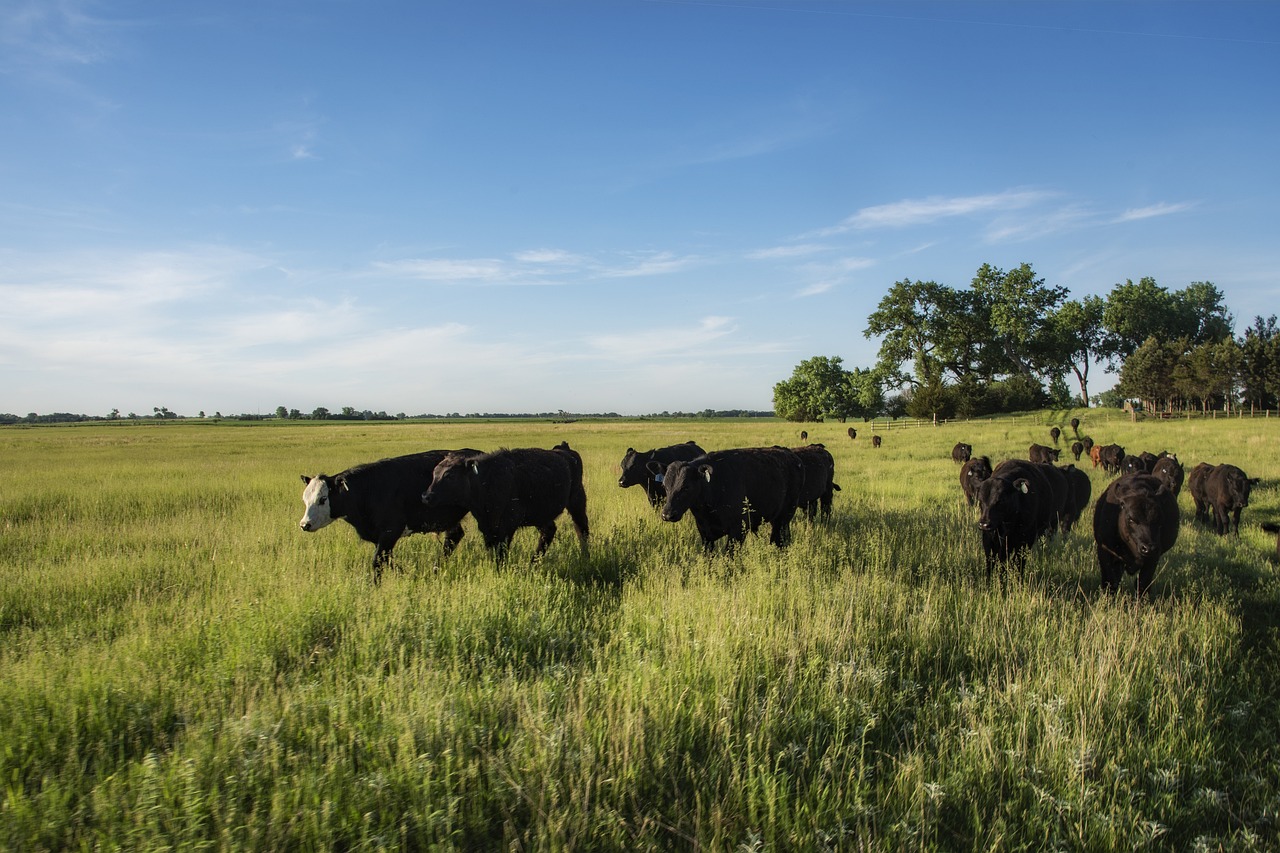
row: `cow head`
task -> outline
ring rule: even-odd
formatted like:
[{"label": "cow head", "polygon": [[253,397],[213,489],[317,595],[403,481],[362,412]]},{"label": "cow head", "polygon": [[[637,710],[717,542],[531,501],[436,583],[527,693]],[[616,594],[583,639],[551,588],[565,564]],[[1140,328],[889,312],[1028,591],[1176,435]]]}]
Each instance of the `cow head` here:
[{"label": "cow head", "polygon": [[971,459],[965,464],[964,473],[971,484],[975,487],[980,483],[990,478],[992,474],[992,468],[989,457],[985,456]]},{"label": "cow head", "polygon": [[1005,535],[1009,529],[1018,526],[1022,518],[1028,498],[1032,493],[1031,483],[1026,479],[1018,479],[1012,482],[1004,479],[987,479],[979,485],[977,500],[980,508],[979,527],[985,533],[994,533]]},{"label": "cow head", "polygon": [[[667,492],[667,499],[661,512],[663,520],[674,522],[679,521],[688,510],[702,497],[704,486],[712,480],[713,468],[710,464],[702,464],[695,467],[686,462],[677,460],[670,463],[661,474],[663,484]],[[649,470],[656,474],[661,467],[657,462],[650,462]]]},{"label": "cow head", "polygon": [[305,485],[302,497],[305,509],[299,525],[303,531],[312,532],[325,527],[341,514],[334,512],[333,502],[340,492],[348,491],[345,478],[328,476],[321,474],[314,478],[302,474],[301,478]]},{"label": "cow head", "polygon": [[1162,553],[1162,526],[1164,522],[1160,505],[1161,493],[1168,493],[1167,487],[1161,486],[1156,492],[1138,491],[1125,494],[1119,502],[1117,528],[1120,538],[1127,546],[1138,568],[1152,568]]},{"label": "cow head", "polygon": [[[652,472],[647,469],[646,460],[652,458],[652,453],[644,457],[632,448],[628,448],[621,464],[621,475],[619,479],[619,486],[624,488],[643,484],[648,478]],[[659,483],[663,479],[660,471],[656,475]]]},{"label": "cow head", "polygon": [[480,477],[480,466],[478,460],[459,453],[449,453],[434,467],[431,485],[422,495],[422,502],[428,506],[466,506]]}]

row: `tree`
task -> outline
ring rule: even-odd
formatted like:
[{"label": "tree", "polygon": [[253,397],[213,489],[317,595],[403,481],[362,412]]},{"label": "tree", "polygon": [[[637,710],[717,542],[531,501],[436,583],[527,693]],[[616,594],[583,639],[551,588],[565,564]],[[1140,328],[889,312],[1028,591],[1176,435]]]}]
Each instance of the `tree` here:
[{"label": "tree", "polygon": [[1103,321],[1106,304],[1100,296],[1089,295],[1080,300],[1070,300],[1063,303],[1050,319],[1057,342],[1056,346],[1066,368],[1074,373],[1080,389],[1080,399],[1085,406],[1089,405],[1088,381],[1091,364],[1105,353],[1106,328]]},{"label": "tree", "polygon": [[282,420],[287,419],[288,415],[288,409],[284,406],[278,406],[275,411],[275,418]]},{"label": "tree", "polygon": [[791,377],[774,385],[774,410],[777,415],[791,421],[820,421],[827,417],[834,417],[843,422],[850,416],[857,414],[861,409],[857,396],[859,389],[853,382],[857,375],[843,369],[841,357],[816,356],[801,362],[795,369]]},{"label": "tree", "polygon": [[[943,366],[937,352],[948,339],[953,321],[962,316],[959,297],[954,290],[935,282],[909,281],[905,279],[894,284],[869,317],[864,337],[883,336],[878,356],[877,370],[895,385],[933,385],[941,382]],[[902,367],[910,362],[914,374],[904,373]]]},{"label": "tree", "polygon": [[1174,369],[1182,354],[1181,346],[1163,343],[1156,335],[1152,335],[1124,361],[1120,371],[1119,389],[1128,397],[1142,400],[1147,407],[1153,410],[1163,408],[1170,396],[1169,391],[1174,388]]},{"label": "tree", "polygon": [[984,263],[973,278],[972,289],[979,304],[986,307],[998,357],[1004,361],[1002,372],[1030,377],[1056,373],[1062,362],[1058,338],[1052,317],[1068,294],[1067,288],[1046,285],[1043,278],[1037,277],[1029,264],[1025,263],[1008,272]]},{"label": "tree", "polygon": [[324,407],[316,407],[311,414],[311,418],[319,420],[328,418],[330,413],[328,409]]},{"label": "tree", "polygon": [[1176,335],[1187,337],[1193,345],[1208,343],[1220,343],[1233,336],[1234,319],[1224,304],[1224,295],[1212,282],[1193,282],[1186,288],[1173,294],[1177,323]]},{"label": "tree", "polygon": [[1246,330],[1241,346],[1242,352],[1241,382],[1244,400],[1252,407],[1269,409],[1275,406],[1280,383],[1280,336],[1277,329],[1277,318],[1274,314],[1265,319],[1256,315],[1252,326]]},{"label": "tree", "polygon": [[1103,320],[1106,331],[1104,349],[1113,369],[1126,360],[1152,336],[1164,341],[1176,337],[1179,330],[1178,309],[1174,297],[1151,277],[1144,277],[1136,285],[1129,279],[1124,285],[1116,284],[1107,297]]}]

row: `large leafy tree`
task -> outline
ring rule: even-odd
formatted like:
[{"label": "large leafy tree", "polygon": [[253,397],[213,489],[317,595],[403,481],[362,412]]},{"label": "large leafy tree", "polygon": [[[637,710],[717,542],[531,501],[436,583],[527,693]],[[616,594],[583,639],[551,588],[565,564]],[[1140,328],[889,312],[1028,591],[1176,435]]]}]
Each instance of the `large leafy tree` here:
[{"label": "large leafy tree", "polygon": [[1274,406],[1280,393],[1280,332],[1277,328],[1276,314],[1265,318],[1256,315],[1252,326],[1246,329],[1241,346],[1242,354],[1241,382],[1244,400],[1252,406],[1268,409]]},{"label": "large leafy tree", "polygon": [[1177,325],[1176,336],[1185,336],[1194,345],[1223,342],[1233,336],[1234,318],[1226,307],[1224,294],[1211,282],[1193,282],[1185,288],[1172,294],[1175,308]]},{"label": "large leafy tree", "polygon": [[845,371],[840,357],[816,356],[803,361],[795,368],[791,377],[774,385],[774,410],[777,415],[791,421],[821,421],[830,416],[843,422],[850,416],[863,416],[869,403],[875,405],[880,386],[871,371]]},{"label": "large leafy tree", "polygon": [[[953,289],[935,282],[910,281],[905,279],[894,284],[869,317],[864,334],[867,338],[882,336],[878,359],[877,370],[894,384],[918,386],[940,384],[945,366],[943,356],[948,355],[954,328],[961,317],[963,300]],[[910,374],[902,369],[909,364],[913,369]]]},{"label": "large leafy tree", "polygon": [[1108,295],[1103,319],[1106,330],[1105,349],[1113,367],[1124,362],[1151,337],[1166,341],[1176,336],[1179,325],[1177,321],[1178,310],[1173,297],[1151,277],[1144,277],[1136,284],[1131,280],[1116,285]]},{"label": "large leafy tree", "polygon": [[1088,384],[1090,366],[1104,354],[1106,342],[1106,328],[1104,324],[1105,302],[1100,296],[1090,295],[1078,300],[1065,301],[1050,319],[1064,366],[1072,371],[1079,385],[1081,399],[1087,406],[1089,401]]},{"label": "large leafy tree", "polygon": [[1141,400],[1148,409],[1155,410],[1161,409],[1171,398],[1174,387],[1174,370],[1184,351],[1185,340],[1174,343],[1168,343],[1151,334],[1124,362],[1120,370],[1118,385],[1122,393],[1129,397]]},{"label": "large leafy tree", "polygon": [[1057,330],[1052,318],[1069,293],[1065,287],[1047,285],[1043,277],[1038,277],[1030,265],[1025,262],[1009,272],[984,263],[977,272],[971,285],[978,305],[985,309],[998,354],[1003,357],[1003,373],[1029,378],[1056,374],[1063,360]]}]

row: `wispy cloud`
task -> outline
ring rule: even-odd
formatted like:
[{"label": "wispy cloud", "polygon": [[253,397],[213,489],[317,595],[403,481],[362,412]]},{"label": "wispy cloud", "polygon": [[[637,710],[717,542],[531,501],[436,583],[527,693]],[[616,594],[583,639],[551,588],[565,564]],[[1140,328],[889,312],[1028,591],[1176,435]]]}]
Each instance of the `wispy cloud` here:
[{"label": "wispy cloud", "polygon": [[1180,203],[1161,203],[1139,208],[1132,208],[1125,211],[1112,222],[1116,223],[1129,222],[1185,212],[1196,206],[1196,202],[1182,202]]},{"label": "wispy cloud", "polygon": [[621,278],[660,275],[673,273],[687,268],[700,260],[695,256],[679,256],[669,252],[657,252],[631,255],[624,263],[607,266],[601,269],[600,276],[612,278]]},{"label": "wispy cloud", "polygon": [[827,247],[820,244],[808,243],[787,245],[755,250],[747,253],[746,258],[750,260],[768,260],[785,259],[809,256],[825,251]]},{"label": "wispy cloud", "polygon": [[934,196],[921,199],[909,199],[887,204],[863,208],[834,226],[818,230],[816,236],[827,236],[857,230],[881,228],[900,228],[931,223],[942,219],[986,213],[1023,209],[1047,198],[1050,194],[1036,190],[1011,190],[1001,193],[955,197]]}]

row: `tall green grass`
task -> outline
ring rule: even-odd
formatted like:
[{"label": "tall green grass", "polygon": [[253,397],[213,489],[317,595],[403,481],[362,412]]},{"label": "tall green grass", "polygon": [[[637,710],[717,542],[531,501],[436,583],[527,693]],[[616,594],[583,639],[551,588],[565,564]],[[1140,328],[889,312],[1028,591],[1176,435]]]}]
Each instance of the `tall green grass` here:
[{"label": "tall green grass", "polygon": [[[0,429],[0,847],[13,850],[292,849],[1274,849],[1280,842],[1279,586],[1270,538],[1255,523],[1280,515],[1278,420],[1130,422],[1089,411],[1082,431],[1133,450],[1174,450],[1184,462],[1232,462],[1263,479],[1238,538],[1220,538],[1194,525],[1185,493],[1181,535],[1145,601],[1101,595],[1087,512],[1076,531],[1033,548],[1025,573],[988,587],[972,511],[963,504],[949,448],[960,439],[996,460],[1024,454],[1072,413],[885,431],[883,448],[873,451],[865,424],[850,442],[841,423],[804,426],[834,452],[841,491],[830,523],[797,522],[787,551],[752,536],[734,555],[704,555],[691,521],[661,523],[638,490],[616,487],[622,453],[694,438],[708,448],[799,442],[798,426],[775,421],[230,426],[181,424]],[[343,521],[311,535],[299,531],[301,474],[332,473],[362,461],[434,447],[550,446],[565,439],[584,456],[593,552],[583,559],[567,524],[542,562],[530,564],[536,534],[522,531],[504,568],[494,566],[473,528],[448,560],[433,536],[403,539],[380,586],[370,583],[372,550]],[[1109,479],[1086,464],[1097,497]]]}]

